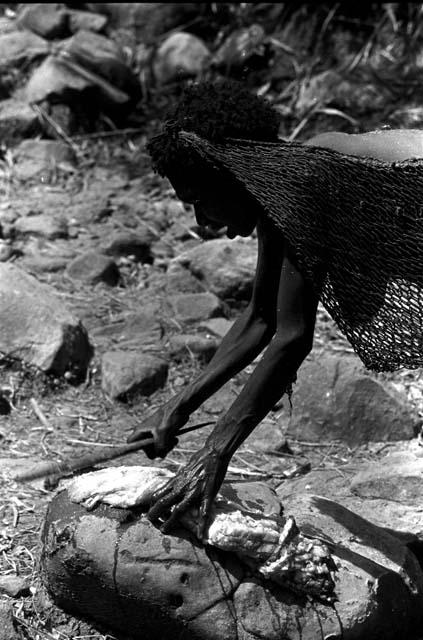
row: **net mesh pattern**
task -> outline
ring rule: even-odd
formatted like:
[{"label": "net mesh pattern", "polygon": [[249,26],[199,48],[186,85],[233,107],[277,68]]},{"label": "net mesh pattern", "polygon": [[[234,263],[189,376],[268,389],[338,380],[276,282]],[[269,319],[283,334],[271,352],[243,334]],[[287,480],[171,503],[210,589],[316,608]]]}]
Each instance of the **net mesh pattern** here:
[{"label": "net mesh pattern", "polygon": [[180,132],[179,142],[192,155],[193,150],[218,169],[227,169],[259,203],[263,212],[284,235],[292,247],[299,270],[315,289],[321,301],[366,367],[375,371],[392,371],[402,367],[416,368],[423,366],[423,160],[412,160],[393,163],[345,155],[335,151],[288,142],[263,142],[231,139],[221,143],[212,143],[190,132]]}]

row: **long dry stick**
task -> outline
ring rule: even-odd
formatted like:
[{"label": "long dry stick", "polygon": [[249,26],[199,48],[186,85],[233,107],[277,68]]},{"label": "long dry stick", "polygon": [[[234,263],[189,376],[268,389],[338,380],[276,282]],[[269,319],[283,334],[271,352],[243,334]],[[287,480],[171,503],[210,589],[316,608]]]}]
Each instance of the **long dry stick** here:
[{"label": "long dry stick", "polygon": [[[153,438],[149,438],[117,447],[104,449],[81,457],[73,460],[65,460],[61,462],[53,461],[42,462],[34,466],[30,469],[14,476],[12,480],[22,482],[37,479],[54,475],[61,475],[68,474],[74,471],[89,468],[101,462],[108,461],[128,454],[144,448],[155,443]],[[175,435],[179,436],[214,423],[210,422],[203,422],[181,430]]]}]

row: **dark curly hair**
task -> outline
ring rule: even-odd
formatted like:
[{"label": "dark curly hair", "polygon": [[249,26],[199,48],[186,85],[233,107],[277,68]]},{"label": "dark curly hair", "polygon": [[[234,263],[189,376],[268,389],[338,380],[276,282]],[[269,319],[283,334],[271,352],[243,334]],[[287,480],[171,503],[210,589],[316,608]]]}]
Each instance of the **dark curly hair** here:
[{"label": "dark curly hair", "polygon": [[[168,169],[181,160],[181,149],[178,139],[178,132],[183,131],[192,132],[212,142],[220,142],[228,138],[238,138],[265,141],[276,141],[280,123],[280,115],[266,100],[253,94],[239,82],[230,80],[213,82],[208,81],[192,85],[185,89],[177,105],[170,113],[162,133],[149,141],[147,148],[152,158],[154,168],[162,175],[167,175]],[[191,163],[184,149],[184,162],[186,166]],[[199,160],[192,158],[192,165]]]}]

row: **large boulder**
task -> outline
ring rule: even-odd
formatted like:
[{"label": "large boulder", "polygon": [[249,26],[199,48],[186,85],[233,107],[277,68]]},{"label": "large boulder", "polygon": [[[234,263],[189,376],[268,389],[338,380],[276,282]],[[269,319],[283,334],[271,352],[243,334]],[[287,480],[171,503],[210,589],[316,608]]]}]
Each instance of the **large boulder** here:
[{"label": "large boulder", "polygon": [[323,353],[316,353],[300,367],[292,398],[293,408],[288,429],[288,436],[300,440],[316,442],[323,440],[341,440],[353,446],[372,441],[401,440],[412,438],[418,421],[409,406],[407,396],[403,395],[387,381],[382,382],[367,372],[356,357],[327,354]]},{"label": "large boulder", "polygon": [[217,239],[208,241],[180,255],[172,261],[168,271],[171,276],[173,266],[178,267],[182,266],[186,268],[206,285],[208,289],[222,299],[232,298],[245,300],[250,298],[255,272],[257,257],[257,246],[255,241],[251,239],[237,239],[233,240],[223,239]]},{"label": "large boulder", "polygon": [[66,372],[73,372],[77,377],[84,375],[92,354],[92,350],[86,330],[80,322],[66,307],[50,286],[41,283],[35,278],[12,264],[0,262],[0,352],[19,358],[28,364],[36,366],[44,371],[62,375]]},{"label": "large boulder", "polygon": [[[43,581],[56,603],[65,610],[90,619],[103,627],[128,635],[135,640],[177,637],[186,640],[226,640],[230,638],[278,640],[315,640],[319,638],[353,640],[368,638],[375,640],[410,640],[421,618],[423,575],[415,557],[398,539],[336,503],[320,497],[295,496],[288,507],[306,536],[323,538],[329,545],[338,570],[335,589],[338,601],[330,606],[303,597],[252,574],[245,564],[230,553],[203,546],[185,528],[176,529],[172,535],[164,535],[137,511],[99,506],[90,511],[70,501],[67,491],[62,491],[51,501],[43,530],[41,564]],[[261,483],[224,485],[223,494],[245,511],[257,509],[270,516],[280,513],[280,504],[271,490]]]}]

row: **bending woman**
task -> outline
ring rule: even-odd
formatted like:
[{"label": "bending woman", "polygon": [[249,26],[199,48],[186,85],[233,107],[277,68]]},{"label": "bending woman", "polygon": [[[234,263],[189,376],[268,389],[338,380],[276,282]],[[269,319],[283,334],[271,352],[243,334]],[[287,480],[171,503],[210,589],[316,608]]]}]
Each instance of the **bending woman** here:
[{"label": "bending woman", "polygon": [[367,367],[378,371],[423,365],[423,257],[423,233],[419,203],[423,203],[423,162],[409,159],[422,156],[423,140],[422,132],[387,131],[358,135],[336,133],[320,135],[304,144],[284,142],[278,138],[279,114],[267,102],[234,83],[200,84],[188,88],[162,133],[151,140],[148,147],[156,170],[169,179],[180,199],[193,204],[198,224],[227,229],[227,237],[248,236],[257,228],[258,258],[251,302],[226,335],[212,360],[196,380],[142,423],[129,438],[130,442],[144,437],[147,431],[152,433],[156,444],[147,452],[150,457],[164,456],[175,446],[177,433],[202,403],[264,351],[263,356],[234,403],[218,421],[202,447],[179,473],[154,495],[147,517],[167,533],[184,510],[195,505],[199,508],[199,538],[204,536],[212,503],[224,479],[232,455],[293,383],[298,369],[311,350],[318,302],[322,301]]}]

